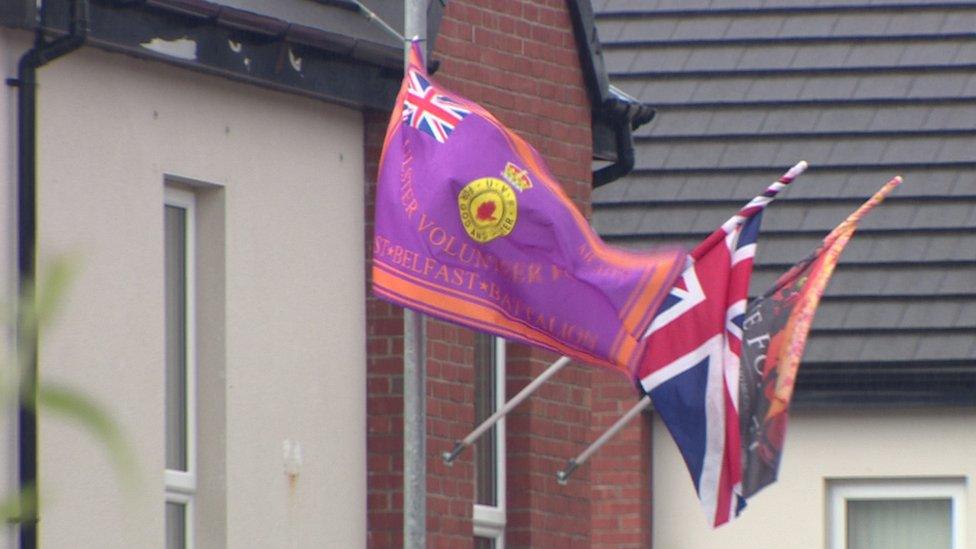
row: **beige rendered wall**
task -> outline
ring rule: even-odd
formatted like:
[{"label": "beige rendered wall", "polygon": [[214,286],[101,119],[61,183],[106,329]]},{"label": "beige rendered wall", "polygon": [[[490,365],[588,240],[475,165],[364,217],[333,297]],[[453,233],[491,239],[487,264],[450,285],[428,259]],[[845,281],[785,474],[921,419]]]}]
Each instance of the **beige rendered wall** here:
[{"label": "beige rendered wall", "polygon": [[[79,387],[102,403],[119,422],[138,460],[139,479],[131,489],[121,484],[103,448],[75,426],[45,414],[41,425],[42,547],[145,548],[163,547],[164,449],[162,221],[164,180],[185,182],[197,194],[199,305],[200,499],[197,547],[361,547],[365,545],[365,378],[362,117],[357,111],[88,48],[41,69],[39,104],[39,259],[42,272],[52,259],[67,254],[77,261],[78,272],[56,324],[43,333],[40,366],[43,380]],[[7,75],[27,43],[24,35],[3,32],[0,41]],[[285,475],[284,441],[300,444],[303,461],[294,480]],[[1,152],[13,147],[14,130],[5,123]],[[1,215],[6,215],[9,192],[5,183]]]},{"label": "beige rendered wall", "polygon": [[739,519],[714,531],[707,526],[688,474],[678,451],[660,420],[654,421],[653,512],[654,547],[658,549],[747,549],[781,547],[819,549],[827,547],[827,478],[966,478],[965,538],[969,548],[976,538],[976,434],[976,410],[893,410],[793,411],[788,429],[786,446],[778,481],[754,497]]}]

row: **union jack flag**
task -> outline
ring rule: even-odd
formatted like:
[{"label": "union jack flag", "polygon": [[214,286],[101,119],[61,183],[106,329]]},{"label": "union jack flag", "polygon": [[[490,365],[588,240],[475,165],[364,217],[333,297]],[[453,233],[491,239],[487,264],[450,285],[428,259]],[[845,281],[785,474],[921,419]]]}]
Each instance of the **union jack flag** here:
[{"label": "union jack flag", "polygon": [[744,506],[744,500],[736,494],[741,492],[742,464],[738,412],[739,370],[742,341],[742,325],[763,209],[781,189],[805,168],[807,164],[801,162],[714,232],[691,252],[686,270],[672,289],[646,333],[647,349],[637,370],[641,388],[649,395],[682,454],[709,522],[713,527],[726,523]]},{"label": "union jack flag", "polygon": [[431,136],[440,143],[444,143],[460,121],[471,112],[449,96],[439,93],[429,80],[417,70],[412,69],[408,70],[408,93],[404,101],[403,120],[411,126]]}]

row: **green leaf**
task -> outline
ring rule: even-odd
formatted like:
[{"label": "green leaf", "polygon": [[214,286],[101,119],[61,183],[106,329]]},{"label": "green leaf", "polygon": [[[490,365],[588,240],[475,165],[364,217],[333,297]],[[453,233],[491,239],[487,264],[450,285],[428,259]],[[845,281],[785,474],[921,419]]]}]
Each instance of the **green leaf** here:
[{"label": "green leaf", "polygon": [[94,400],[79,392],[69,388],[45,383],[38,388],[38,404],[42,409],[56,414],[65,419],[75,421],[85,428],[100,442],[106,447],[122,479],[129,487],[133,487],[136,477],[135,462],[130,449],[121,433],[120,429],[113,419]]}]

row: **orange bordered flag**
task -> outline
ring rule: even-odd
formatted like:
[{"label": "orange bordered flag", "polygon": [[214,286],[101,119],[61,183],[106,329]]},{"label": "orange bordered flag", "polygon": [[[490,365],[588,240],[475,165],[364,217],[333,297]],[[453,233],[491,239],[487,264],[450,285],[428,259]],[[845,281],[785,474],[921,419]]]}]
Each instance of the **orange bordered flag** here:
[{"label": "orange bordered flag", "polygon": [[514,340],[536,345],[587,363],[611,368],[631,376],[642,347],[641,336],[685,263],[685,250],[674,248],[635,253],[609,247],[595,233],[552,176],[538,152],[479,105],[442,88],[427,75],[416,43],[387,131],[378,176],[373,249],[373,290],[379,297],[429,315]]}]

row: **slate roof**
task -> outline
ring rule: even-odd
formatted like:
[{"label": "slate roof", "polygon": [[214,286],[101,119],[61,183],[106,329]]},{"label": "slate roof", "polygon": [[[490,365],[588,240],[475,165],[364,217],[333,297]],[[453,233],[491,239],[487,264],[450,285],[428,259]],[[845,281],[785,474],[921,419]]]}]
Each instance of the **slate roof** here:
[{"label": "slate roof", "polygon": [[693,245],[797,160],[806,159],[812,166],[767,210],[760,239],[752,294],[766,290],[787,267],[807,255],[824,235],[894,174],[904,175],[905,183],[865,220],[843,256],[818,312],[801,371],[798,400],[809,403],[976,403],[976,2],[803,0],[593,0],[604,58],[612,84],[658,110],[653,122],[635,131],[636,167],[630,176],[594,191],[594,225],[609,243],[638,248],[667,241]]}]

